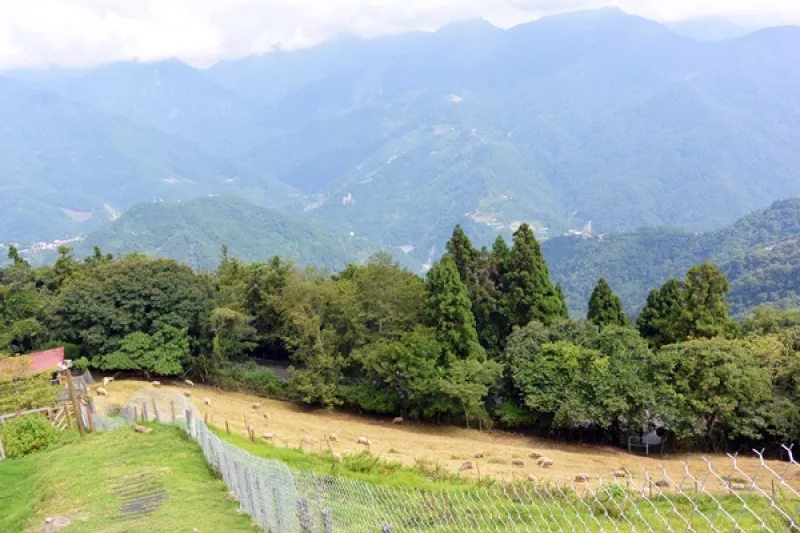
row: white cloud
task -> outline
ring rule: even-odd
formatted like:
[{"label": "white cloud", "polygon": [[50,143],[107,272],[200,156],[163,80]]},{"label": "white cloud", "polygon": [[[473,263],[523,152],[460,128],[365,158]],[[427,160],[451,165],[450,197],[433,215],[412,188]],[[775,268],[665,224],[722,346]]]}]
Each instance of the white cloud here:
[{"label": "white cloud", "polygon": [[153,60],[176,56],[195,64],[208,64],[218,59],[267,51],[276,46],[293,48],[311,45],[343,32],[374,36],[413,30],[432,30],[451,21],[482,16],[501,26],[508,26],[550,13],[613,4],[633,13],[661,20],[670,20],[716,14],[746,21],[800,23],[800,1],[796,0],[0,0],[0,68],[56,65],[63,66],[82,66],[123,59]]}]

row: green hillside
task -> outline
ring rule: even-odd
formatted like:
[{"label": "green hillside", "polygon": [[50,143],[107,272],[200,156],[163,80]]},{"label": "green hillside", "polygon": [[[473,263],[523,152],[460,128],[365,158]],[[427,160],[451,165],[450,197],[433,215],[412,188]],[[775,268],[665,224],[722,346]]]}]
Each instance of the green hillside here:
[{"label": "green hillside", "polygon": [[186,201],[138,204],[113,223],[90,234],[77,250],[79,256],[87,255],[93,246],[97,245],[105,252],[119,255],[132,252],[141,252],[154,257],[172,258],[200,269],[211,269],[216,267],[219,261],[221,247],[227,244],[231,255],[247,262],[265,260],[276,255],[301,265],[314,265],[335,270],[342,269],[348,262],[356,262],[367,257],[370,249],[363,240],[338,234],[307,220],[287,215],[273,209],[264,208],[234,197],[203,197]]},{"label": "green hillside", "polygon": [[668,228],[651,228],[590,238],[574,237],[560,237],[546,241],[543,246],[554,280],[562,283],[573,313],[585,313],[587,300],[598,278],[605,277],[622,299],[627,310],[633,311],[641,307],[650,289],[660,285],[671,277],[682,277],[688,267],[706,261],[716,262],[728,274],[732,287],[730,298],[734,313],[762,303],[791,305],[800,294],[800,257],[798,242],[800,238],[800,198],[776,202],[768,208],[752,213],[728,227],[716,231],[699,234]]}]

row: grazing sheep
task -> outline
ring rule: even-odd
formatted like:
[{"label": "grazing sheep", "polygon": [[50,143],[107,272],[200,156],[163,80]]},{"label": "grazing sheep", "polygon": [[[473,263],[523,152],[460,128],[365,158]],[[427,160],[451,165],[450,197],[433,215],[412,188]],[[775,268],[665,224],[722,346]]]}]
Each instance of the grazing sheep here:
[{"label": "grazing sheep", "polygon": [[211,399],[207,397],[205,397],[204,400],[204,404],[208,406],[212,405],[211,404]]},{"label": "grazing sheep", "polygon": [[404,420],[402,417],[396,417],[392,420],[392,424],[396,425],[403,424]]},{"label": "grazing sheep", "polygon": [[537,482],[537,479],[535,475],[533,474],[528,474],[528,480],[532,482]]},{"label": "grazing sheep", "polygon": [[161,385],[162,384],[158,381],[152,381],[151,384],[154,387],[160,387]]},{"label": "grazing sheep", "polygon": [[546,458],[541,458],[543,459],[540,465],[543,468],[547,468],[551,467],[554,463],[552,459]]},{"label": "grazing sheep", "polygon": [[147,434],[152,432],[152,428],[145,427],[138,424],[134,426],[134,431],[138,433],[140,433]]},{"label": "grazing sheep", "polygon": [[251,408],[255,410],[260,409],[261,405],[260,403],[253,403]]},{"label": "grazing sheep", "polygon": [[542,457],[543,457],[543,455],[539,453],[534,451],[535,452],[531,452],[529,456],[532,459],[538,459]]},{"label": "grazing sheep", "polygon": [[364,436],[361,436],[357,438],[357,444],[368,446],[371,446],[371,440]]},{"label": "grazing sheep", "polygon": [[263,417],[265,420],[269,420],[270,418],[270,414],[268,412],[264,412],[266,413],[263,413]]},{"label": "grazing sheep", "polygon": [[105,388],[101,387],[98,387],[95,392],[99,396],[108,396],[108,392]]},{"label": "grazing sheep", "polygon": [[337,462],[342,462],[343,459],[341,454],[337,452],[333,452],[332,455],[333,460]]},{"label": "grazing sheep", "polygon": [[478,451],[474,453],[474,458],[483,458],[484,456],[484,452],[482,451]]},{"label": "grazing sheep", "polygon": [[103,380],[103,387],[107,387],[110,382],[114,381],[114,377],[104,377]]},{"label": "grazing sheep", "polygon": [[191,397],[192,394],[191,391],[184,391],[183,394],[186,397]]},{"label": "grazing sheep", "polygon": [[611,477],[614,478],[627,478],[628,474],[627,472],[623,471],[615,471],[611,473]]},{"label": "grazing sheep", "polygon": [[311,438],[307,435],[305,435],[302,440],[303,445],[305,446],[309,446],[313,443],[312,442]]},{"label": "grazing sheep", "polygon": [[575,483],[576,482],[583,482],[585,483],[590,481],[590,478],[589,474],[580,473],[582,474],[577,474],[574,478]]},{"label": "grazing sheep", "polygon": [[474,468],[473,462],[471,461],[465,461],[461,466],[458,471],[471,470]]},{"label": "grazing sheep", "polygon": [[187,386],[192,387],[194,387],[194,383],[190,380],[186,379],[184,382]]},{"label": "grazing sheep", "polygon": [[666,479],[662,479],[655,482],[655,485],[660,488],[669,488],[671,485],[670,481]]},{"label": "grazing sheep", "polygon": [[514,459],[512,459],[511,464],[513,466],[520,467],[524,467],[524,462],[522,459],[516,458]]},{"label": "grazing sheep", "polygon": [[265,440],[272,440],[274,437],[275,436],[271,433],[263,433],[261,437]]},{"label": "grazing sheep", "polygon": [[330,434],[328,437],[329,441],[334,442],[338,442],[339,440],[338,436],[335,434]]},{"label": "grazing sheep", "polygon": [[742,491],[746,489],[746,485],[742,483],[732,482],[729,485],[730,490],[735,491]]},{"label": "grazing sheep", "polygon": [[545,459],[546,460],[547,458],[543,456],[540,456],[536,461],[536,465],[542,466],[541,465]]}]

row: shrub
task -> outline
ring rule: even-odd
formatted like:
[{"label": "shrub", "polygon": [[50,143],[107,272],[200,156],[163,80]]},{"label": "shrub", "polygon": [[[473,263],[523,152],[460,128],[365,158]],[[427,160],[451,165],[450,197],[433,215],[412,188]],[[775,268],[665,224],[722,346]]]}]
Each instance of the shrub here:
[{"label": "shrub", "polygon": [[47,449],[57,441],[59,434],[57,429],[53,427],[47,419],[42,416],[30,415],[12,419],[1,427],[0,430],[6,454],[10,458],[18,458],[39,451]]},{"label": "shrub", "polygon": [[282,399],[286,397],[287,387],[286,383],[282,380],[269,369],[258,365],[253,360],[240,364],[231,364],[219,370],[216,379],[217,384],[224,389],[247,392],[261,396],[278,398]]}]

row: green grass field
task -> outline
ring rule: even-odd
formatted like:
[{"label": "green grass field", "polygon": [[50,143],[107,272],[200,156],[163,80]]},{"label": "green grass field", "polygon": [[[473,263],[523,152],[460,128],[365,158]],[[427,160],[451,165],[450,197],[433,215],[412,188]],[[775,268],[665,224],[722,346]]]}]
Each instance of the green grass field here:
[{"label": "green grass field", "polygon": [[0,533],[38,532],[46,517],[67,516],[72,522],[63,531],[70,533],[112,533],[247,532],[258,531],[247,516],[238,512],[238,504],[228,498],[226,486],[209,469],[199,448],[175,428],[154,426],[151,434],[138,434],[129,428],[91,435],[83,442],[71,435],[65,436],[68,442],[54,449],[18,460],[8,460],[0,463]]}]

